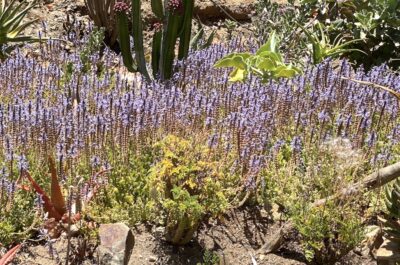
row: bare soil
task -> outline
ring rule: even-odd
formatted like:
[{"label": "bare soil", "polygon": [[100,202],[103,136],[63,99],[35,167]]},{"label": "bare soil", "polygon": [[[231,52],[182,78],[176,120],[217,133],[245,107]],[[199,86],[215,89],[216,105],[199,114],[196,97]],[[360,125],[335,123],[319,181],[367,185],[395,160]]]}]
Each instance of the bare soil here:
[{"label": "bare soil", "polygon": [[[201,227],[197,236],[186,246],[172,246],[163,240],[161,228],[150,225],[142,225],[132,228],[135,238],[135,243],[129,265],[196,265],[202,262],[206,250],[211,251],[220,257],[220,265],[302,265],[307,263],[298,240],[298,236],[294,233],[287,238],[282,246],[276,253],[264,254],[257,252],[271,233],[275,232],[280,226],[279,222],[273,223],[267,212],[255,207],[231,211],[219,220],[211,221]],[[12,264],[27,265],[52,265],[65,264],[68,241],[64,236],[49,245],[37,244],[27,242]],[[83,243],[83,239],[79,237],[71,239],[70,254],[70,264],[98,264],[96,253],[96,241]],[[348,265],[352,264],[369,265],[377,264],[370,258],[351,252],[336,264]]]}]

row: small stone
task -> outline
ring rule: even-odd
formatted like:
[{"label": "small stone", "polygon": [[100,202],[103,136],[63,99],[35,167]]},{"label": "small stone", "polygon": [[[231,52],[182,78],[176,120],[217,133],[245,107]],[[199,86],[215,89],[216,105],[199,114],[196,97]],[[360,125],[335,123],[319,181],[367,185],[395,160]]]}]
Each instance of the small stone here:
[{"label": "small stone", "polygon": [[134,237],[132,232],[129,227],[122,223],[117,223],[115,224],[101,224],[99,229],[100,245],[98,249],[100,264],[105,265],[127,265],[134,245]]},{"label": "small stone", "polygon": [[149,262],[154,262],[158,259],[154,256],[150,256],[149,258]]},{"label": "small stone", "polygon": [[77,225],[73,224],[72,226],[71,224],[70,231],[70,236],[75,237],[79,235],[80,231],[79,227]]},{"label": "small stone", "polygon": [[282,219],[282,213],[280,209],[280,206],[277,204],[273,204],[272,206],[271,213],[273,221],[278,221]]},{"label": "small stone", "polygon": [[381,246],[376,252],[376,259],[379,261],[399,261],[400,259],[400,245],[396,242],[386,239]]},{"label": "small stone", "polygon": [[156,227],[153,231],[154,236],[157,237],[163,237],[165,233],[165,228],[163,227]]}]

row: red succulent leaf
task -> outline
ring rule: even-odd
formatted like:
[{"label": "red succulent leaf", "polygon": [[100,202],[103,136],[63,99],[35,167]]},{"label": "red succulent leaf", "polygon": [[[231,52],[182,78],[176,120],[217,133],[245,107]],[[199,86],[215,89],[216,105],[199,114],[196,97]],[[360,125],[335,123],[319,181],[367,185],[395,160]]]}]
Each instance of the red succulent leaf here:
[{"label": "red succulent leaf", "polygon": [[43,199],[44,204],[43,206],[46,212],[48,212],[50,218],[54,218],[57,220],[61,220],[62,215],[60,215],[54,207],[53,203],[52,202],[45,192],[31,176],[29,172],[24,170],[22,172],[23,176],[26,176],[29,181],[36,192],[42,196],[42,201]]},{"label": "red succulent leaf", "polygon": [[31,190],[30,186],[22,184],[18,185],[18,188],[22,190],[29,191]]},{"label": "red succulent leaf", "polygon": [[20,243],[7,252],[3,257],[1,257],[0,261],[0,265],[6,265],[11,262],[13,258],[14,258],[18,251],[21,247]]},{"label": "red succulent leaf", "polygon": [[62,193],[61,189],[57,175],[57,171],[56,168],[55,163],[52,157],[49,157],[49,167],[51,175],[51,203],[52,201],[54,207],[59,214],[61,216],[65,214],[66,213],[66,209],[64,197]]}]

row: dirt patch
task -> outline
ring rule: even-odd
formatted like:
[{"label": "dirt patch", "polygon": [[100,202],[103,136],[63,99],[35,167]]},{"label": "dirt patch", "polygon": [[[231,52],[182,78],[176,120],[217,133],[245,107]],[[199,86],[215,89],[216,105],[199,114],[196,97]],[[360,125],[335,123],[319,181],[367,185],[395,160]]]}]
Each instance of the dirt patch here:
[{"label": "dirt patch", "polygon": [[[254,207],[237,210],[233,210],[218,220],[211,221],[200,228],[197,236],[187,246],[173,246],[162,240],[163,228],[149,225],[140,225],[134,228],[135,243],[129,265],[195,265],[202,262],[205,251],[209,251],[220,257],[220,264],[245,265],[302,265],[307,264],[298,240],[297,234],[293,233],[276,253],[270,254],[261,254],[256,251],[265,243],[265,239],[281,226],[277,223],[273,223],[270,216],[262,209]],[[64,263],[66,258],[67,248],[67,240],[64,236],[48,245],[27,243],[19,253],[13,264],[36,265],[43,264],[50,265]],[[96,247],[97,242],[84,242],[83,238],[72,238],[70,249],[71,264],[97,264]],[[375,261],[370,258],[351,252],[336,264],[355,264],[376,265]]]}]

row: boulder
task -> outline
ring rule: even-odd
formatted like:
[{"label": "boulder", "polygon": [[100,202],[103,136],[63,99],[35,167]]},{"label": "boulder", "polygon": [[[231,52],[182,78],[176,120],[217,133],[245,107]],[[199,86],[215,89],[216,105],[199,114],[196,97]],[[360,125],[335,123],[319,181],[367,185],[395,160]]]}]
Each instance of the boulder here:
[{"label": "boulder", "polygon": [[101,224],[99,229],[100,245],[98,248],[98,255],[100,263],[98,264],[107,265],[124,265],[128,264],[132,251],[134,244],[134,237],[133,233],[129,227],[122,223],[116,223],[114,224]]},{"label": "boulder", "polygon": [[255,10],[256,4],[256,0],[200,0],[195,2],[195,15],[199,16],[202,20],[205,19],[225,19],[246,20],[250,20]]}]

